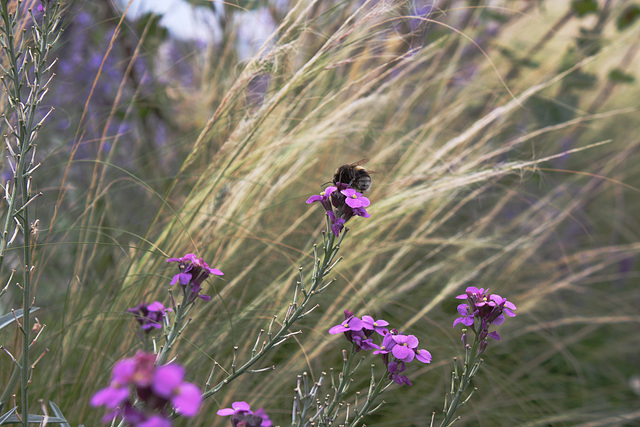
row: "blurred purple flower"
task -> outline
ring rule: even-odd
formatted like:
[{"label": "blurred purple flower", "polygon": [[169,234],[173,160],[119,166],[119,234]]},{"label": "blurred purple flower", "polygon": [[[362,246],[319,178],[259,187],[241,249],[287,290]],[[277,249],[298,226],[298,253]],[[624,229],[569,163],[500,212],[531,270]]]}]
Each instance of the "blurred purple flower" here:
[{"label": "blurred purple flower", "polygon": [[224,408],[217,411],[217,415],[222,416],[232,416],[231,420],[233,427],[268,427],[272,426],[272,423],[264,410],[261,408],[252,413],[249,403],[242,401],[232,403],[232,408]]},{"label": "blurred purple flower", "polygon": [[193,417],[198,412],[201,401],[201,394],[199,389],[195,384],[184,382],[184,377],[185,371],[182,366],[173,364],[158,367],[155,372],[152,385],[152,389],[155,395],[170,401],[178,413],[188,417]]},{"label": "blurred purple flower", "polygon": [[202,282],[207,279],[211,275],[224,275],[220,270],[210,267],[202,258],[198,258],[193,254],[187,254],[180,258],[169,258],[166,262],[178,262],[179,266],[180,272],[173,277],[169,285],[174,285],[179,282],[183,287],[183,293],[189,287],[191,291],[190,303],[197,297],[207,301],[211,298],[208,296],[199,294]]},{"label": "blurred purple flower", "polygon": [[153,329],[158,329],[162,328],[164,318],[167,311],[173,311],[169,308],[165,308],[163,304],[157,301],[150,304],[142,303],[137,306],[137,307],[126,310],[136,316],[136,320],[140,323],[144,331],[149,332]]},{"label": "blurred purple flower", "polygon": [[[132,358],[121,360],[114,366],[110,383],[108,387],[97,392],[89,401],[92,406],[106,406],[110,411],[104,419],[107,422],[115,417],[120,416],[128,423],[135,426],[171,426],[165,412],[169,402],[177,412],[187,417],[193,416],[198,412],[201,401],[201,394],[199,388],[192,383],[184,382],[184,368],[174,364],[157,367],[155,365],[156,355],[147,353],[139,352]],[[134,407],[130,389],[135,390],[137,399],[144,402],[144,412]]]},{"label": "blurred purple flower", "polygon": [[144,421],[137,424],[137,427],[171,427],[171,421],[167,418],[157,415],[153,415]]}]

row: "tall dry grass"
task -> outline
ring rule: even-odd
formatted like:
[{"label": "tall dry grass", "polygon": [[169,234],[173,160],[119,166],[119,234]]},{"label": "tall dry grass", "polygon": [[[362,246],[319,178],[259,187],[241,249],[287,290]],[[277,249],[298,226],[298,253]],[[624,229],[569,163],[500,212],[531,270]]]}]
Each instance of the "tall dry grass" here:
[{"label": "tall dry grass", "polygon": [[[188,368],[190,380],[204,382],[214,362],[219,364],[214,381],[230,366],[232,346],[239,346],[239,358],[246,357],[259,329],[267,327],[274,314],[282,317],[291,298],[299,266],[309,271],[311,248],[324,224],[321,210],[303,202],[319,191],[338,165],[368,157],[373,174],[371,218],[351,220],[336,283],[319,297],[319,308],[301,324],[302,335],[278,348],[264,364],[277,366],[273,372],[247,375],[210,399],[196,421],[180,421],[181,425],[224,425],[229,421],[215,416],[216,410],[240,399],[265,408],[277,423],[287,424],[296,375],[306,370],[314,376],[340,364],[343,339],[326,333],[341,320],[345,308],[386,318],[418,337],[433,354],[433,363],[409,374],[415,386],[395,388],[384,397],[386,403],[367,425],[427,425],[432,413],[441,409],[453,356],[460,354],[459,332],[451,328],[458,296],[468,284],[488,288],[516,302],[518,316],[501,327],[502,342],[490,344],[474,396],[463,410],[460,425],[631,425],[640,415],[629,381],[637,373],[639,344],[635,260],[638,254],[637,193],[637,86],[608,84],[607,72],[618,64],[632,73],[638,27],[617,33],[611,17],[624,6],[614,2],[607,16],[565,17],[568,5],[552,3],[543,11],[523,1],[474,8],[460,2],[441,2],[442,11],[421,19],[411,16],[406,2],[300,2],[293,6],[268,44],[250,62],[235,68],[233,51],[224,48],[200,73],[198,91],[172,86],[173,105],[167,107],[189,136],[158,155],[184,158],[169,180],[145,181],[136,172],[118,169],[103,156],[95,161],[95,187],[76,202],[84,205],[78,218],[57,219],[82,234],[73,252],[78,261],[63,304],[55,305],[55,325],[49,333],[52,360],[32,393],[55,400],[72,422],[96,425],[101,413],[88,406],[88,397],[107,382],[112,364],[136,349],[135,325],[123,311],[143,300],[164,299],[172,271],[164,259],[193,251],[226,274],[206,291],[215,298],[198,306],[175,357]],[[564,53],[574,45],[579,25],[600,26],[605,46],[592,55],[576,54],[569,64]],[[127,226],[110,218],[137,217],[139,203],[147,233],[126,238]],[[580,73],[594,74],[598,80],[580,92],[567,84]],[[118,201],[118,183],[124,182],[145,195],[136,200]],[[71,246],[53,240],[42,248],[43,262]],[[512,65],[506,49],[539,64],[534,68]],[[264,97],[250,89],[258,77],[270,79]],[[496,29],[486,16],[499,13],[505,21]],[[159,207],[151,217],[144,202]],[[368,386],[365,374],[355,389]]]}]

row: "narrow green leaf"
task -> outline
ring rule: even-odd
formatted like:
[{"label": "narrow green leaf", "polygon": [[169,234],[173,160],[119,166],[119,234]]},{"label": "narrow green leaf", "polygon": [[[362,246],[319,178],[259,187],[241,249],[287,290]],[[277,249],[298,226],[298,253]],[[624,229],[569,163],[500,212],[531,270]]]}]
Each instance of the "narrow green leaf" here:
[{"label": "narrow green leaf", "polygon": [[621,83],[626,84],[635,82],[635,77],[631,74],[625,72],[619,68],[615,68],[610,71],[608,76],[610,80],[615,83]]},{"label": "narrow green leaf", "polygon": [[598,4],[596,0],[574,0],[571,6],[573,10],[577,15],[579,17],[583,17],[590,13],[598,13]]},{"label": "narrow green leaf", "polygon": [[13,407],[13,408],[6,413],[7,414],[0,415],[0,425],[4,424],[7,419],[13,414],[16,412],[17,408],[18,407]]},{"label": "narrow green leaf", "polygon": [[63,414],[61,410],[53,401],[49,401],[49,405],[56,416],[65,420],[65,422],[61,422],[60,425],[63,427],[70,427],[70,425],[66,422],[66,419]]},{"label": "narrow green leaf", "polygon": [[[14,414],[9,414],[8,418],[0,418],[0,422],[2,422],[5,424],[22,424],[22,421]],[[28,420],[29,424],[42,424],[45,417],[42,415],[38,415],[28,414]],[[47,423],[52,423],[66,425],[68,426],[66,419],[62,418],[49,416],[47,419]],[[12,410],[15,411],[15,408]]]},{"label": "narrow green leaf", "polygon": [[624,30],[633,24],[637,20],[640,15],[640,6],[634,4],[629,6],[625,8],[618,18],[617,23],[617,27],[620,31]]}]

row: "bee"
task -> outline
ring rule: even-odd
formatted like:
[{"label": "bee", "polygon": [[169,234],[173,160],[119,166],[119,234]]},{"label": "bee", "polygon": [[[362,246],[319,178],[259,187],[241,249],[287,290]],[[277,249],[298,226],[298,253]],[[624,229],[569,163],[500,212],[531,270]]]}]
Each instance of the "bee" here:
[{"label": "bee", "polygon": [[363,192],[370,189],[372,181],[370,175],[374,171],[367,171],[362,165],[368,162],[368,158],[366,158],[353,163],[343,165],[337,168],[333,178],[334,185],[341,183],[347,184],[359,192]]}]

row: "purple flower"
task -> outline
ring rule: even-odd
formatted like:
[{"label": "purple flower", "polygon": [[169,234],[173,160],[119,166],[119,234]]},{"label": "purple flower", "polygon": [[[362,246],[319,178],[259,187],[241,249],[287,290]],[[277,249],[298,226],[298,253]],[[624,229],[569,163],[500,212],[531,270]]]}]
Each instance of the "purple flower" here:
[{"label": "purple flower", "polygon": [[[139,352],[132,358],[120,360],[114,367],[111,381],[108,387],[97,392],[92,398],[90,402],[92,406],[105,406],[112,411],[103,419],[107,422],[120,415],[129,424],[135,426],[158,427],[171,426],[165,410],[170,402],[177,412],[188,417],[194,416],[198,411],[201,401],[201,393],[198,387],[193,384],[184,382],[184,370],[181,366],[173,364],[158,367],[155,365],[156,355],[147,353]],[[144,403],[144,412],[133,406],[134,399],[129,392],[134,389],[138,400]]]},{"label": "purple flower", "polygon": [[251,411],[250,406],[247,402],[240,401],[232,403],[232,408],[224,408],[217,411],[217,415],[222,416],[232,416],[231,420],[234,427],[268,427],[272,426],[272,423],[263,409],[261,408],[255,411],[255,413]]},{"label": "purple flower", "polygon": [[359,349],[365,350],[374,350],[378,348],[373,342],[372,338],[367,337],[363,330],[358,331],[354,331],[350,332],[351,336],[351,342],[357,345]]},{"label": "purple flower", "polygon": [[[355,351],[366,350],[373,350],[373,355],[380,355],[384,364],[388,371],[388,378],[399,384],[411,385],[411,381],[401,373],[406,369],[406,365],[415,359],[422,363],[430,363],[432,359],[431,353],[424,349],[418,349],[419,341],[414,335],[400,335],[396,329],[389,330],[385,327],[390,324],[384,320],[374,320],[372,316],[365,315],[360,319],[354,316],[352,311],[344,310],[346,320],[340,324],[332,327],[329,331],[331,334],[344,333],[348,341],[353,343]],[[374,331],[383,337],[380,346],[373,341]]]},{"label": "purple flower", "polygon": [[374,351],[373,354],[381,354],[383,355],[387,354],[392,351],[393,347],[397,344],[396,343],[393,338],[394,334],[388,333],[384,336],[382,343],[382,345],[377,347],[377,350]]},{"label": "purple flower", "polygon": [[469,313],[467,309],[468,305],[464,303],[457,306],[457,310],[461,317],[455,319],[453,325],[454,328],[459,322],[466,326],[470,326],[473,325],[473,321],[475,313]]},{"label": "purple flower", "polygon": [[352,315],[343,322],[342,323],[331,328],[329,331],[330,334],[334,334],[343,333],[351,331],[361,331],[364,325],[362,321],[358,318]]},{"label": "purple flower", "polygon": [[347,205],[353,209],[357,209],[369,207],[370,203],[369,199],[363,196],[363,195],[352,188],[348,188],[340,192],[346,197],[345,202]]},{"label": "purple flower", "polygon": [[367,218],[370,216],[364,208],[370,205],[370,200],[346,184],[338,182],[336,186],[329,186],[319,195],[311,196],[306,203],[309,204],[320,201],[331,221],[331,230],[337,238],[344,227],[345,223],[354,216],[359,216]]},{"label": "purple flower", "polygon": [[331,198],[331,194],[338,189],[334,186],[329,186],[318,195],[311,196],[305,203],[309,204],[320,201],[322,205],[327,212],[332,211]]},{"label": "purple flower", "polygon": [[382,336],[386,335],[389,331],[384,327],[389,325],[389,323],[382,319],[376,321],[370,316],[366,315],[361,318],[366,329],[373,330]]},{"label": "purple flower", "polygon": [[137,307],[128,309],[127,311],[132,313],[136,316],[136,320],[140,323],[144,331],[149,332],[153,329],[158,329],[162,328],[163,320],[166,316],[166,311],[173,311],[169,308],[165,308],[162,303],[156,301],[148,305],[144,303],[139,304]]},{"label": "purple flower", "polygon": [[266,413],[263,408],[259,408],[259,409],[255,411],[254,415],[261,417],[263,420],[261,424],[261,427],[269,427],[273,426],[271,421]]},{"label": "purple flower", "polygon": [[335,236],[338,237],[343,228],[344,228],[345,220],[341,218],[336,218],[336,217],[333,211],[327,211],[326,214],[328,215],[332,222],[331,229]]},{"label": "purple flower", "polygon": [[211,299],[208,295],[199,295],[203,281],[211,275],[216,275],[220,276],[224,274],[220,270],[210,267],[202,258],[198,258],[193,254],[187,254],[181,258],[169,258],[166,262],[179,262],[180,273],[176,274],[172,279],[169,285],[174,285],[179,282],[182,286],[184,291],[190,284],[191,294],[191,302],[197,297],[207,301]]},{"label": "purple flower", "polygon": [[222,416],[226,416],[238,414],[248,413],[252,413],[250,406],[247,402],[241,401],[232,403],[232,408],[224,408],[217,411],[217,415]]},{"label": "purple flower", "polygon": [[392,337],[396,344],[392,349],[393,356],[402,361],[407,363],[412,361],[415,357],[416,353],[415,349],[416,349],[419,343],[418,339],[413,335],[393,335]]},{"label": "purple flower", "polygon": [[483,340],[489,337],[499,340],[500,338],[496,331],[489,333],[488,329],[491,324],[499,325],[503,323],[505,319],[505,314],[510,317],[514,317],[517,315],[512,310],[516,310],[516,306],[505,298],[495,294],[490,294],[483,288],[478,289],[472,285],[466,289],[466,293],[455,297],[458,299],[467,299],[466,303],[458,305],[457,310],[461,317],[456,318],[453,323],[453,327],[460,323],[471,328],[477,335],[479,340]]},{"label": "purple flower", "polygon": [[154,375],[152,389],[155,395],[170,401],[178,413],[188,417],[193,417],[198,412],[201,401],[201,393],[199,389],[195,384],[184,382],[184,368],[179,365],[171,364],[163,366],[157,368]]},{"label": "purple flower", "polygon": [[411,387],[412,383],[405,375],[399,374],[407,368],[403,362],[398,363],[396,362],[390,362],[387,367],[389,374],[388,378],[400,385],[405,384]]},{"label": "purple flower", "polygon": [[423,363],[430,363],[432,359],[430,352],[424,349],[418,349],[420,350],[416,350],[416,360],[417,360]]},{"label": "purple flower", "polygon": [[157,415],[153,415],[142,422],[137,424],[137,427],[171,427],[171,421],[167,418]]}]

